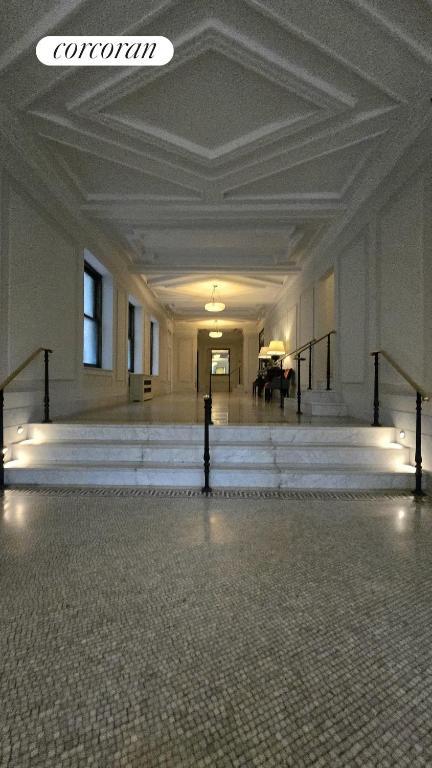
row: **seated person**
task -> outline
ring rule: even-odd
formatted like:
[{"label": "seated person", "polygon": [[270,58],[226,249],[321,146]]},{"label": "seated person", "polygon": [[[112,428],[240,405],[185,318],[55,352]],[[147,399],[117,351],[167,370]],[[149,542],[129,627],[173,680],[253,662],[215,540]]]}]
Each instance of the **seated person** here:
[{"label": "seated person", "polygon": [[273,372],[266,388],[266,397],[268,401],[272,400],[273,391],[276,390],[280,391],[282,384],[283,397],[290,397],[290,389],[294,379],[294,370],[291,368],[283,369],[282,380],[281,379],[281,371],[280,367],[274,367],[273,371],[277,370],[277,375]]},{"label": "seated person", "polygon": [[253,383],[253,395],[258,394],[258,398],[262,396],[262,392],[265,384],[266,379],[264,371],[260,371],[257,376],[257,377]]}]

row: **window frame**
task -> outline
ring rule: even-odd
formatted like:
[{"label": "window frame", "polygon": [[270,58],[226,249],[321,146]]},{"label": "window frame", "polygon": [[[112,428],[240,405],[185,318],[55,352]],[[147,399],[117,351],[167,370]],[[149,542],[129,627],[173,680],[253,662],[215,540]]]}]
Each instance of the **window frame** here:
[{"label": "window frame", "polygon": [[[136,309],[135,305],[129,301],[128,304],[128,332],[127,336],[128,344],[128,373],[135,373],[135,345],[136,335],[135,331],[136,313],[135,311]],[[130,352],[130,367],[129,364],[129,350]]]},{"label": "window frame", "polygon": [[[83,304],[83,327],[85,319],[92,321],[96,324],[97,334],[97,352],[96,363],[83,362],[83,366],[90,368],[102,368],[102,281],[104,277],[86,261],[84,261],[84,275],[87,274],[93,279],[95,288],[94,293],[94,301],[93,306],[94,312],[94,316],[87,315],[84,310],[85,306],[85,301]],[[83,339],[83,359],[84,357],[84,337]]]}]

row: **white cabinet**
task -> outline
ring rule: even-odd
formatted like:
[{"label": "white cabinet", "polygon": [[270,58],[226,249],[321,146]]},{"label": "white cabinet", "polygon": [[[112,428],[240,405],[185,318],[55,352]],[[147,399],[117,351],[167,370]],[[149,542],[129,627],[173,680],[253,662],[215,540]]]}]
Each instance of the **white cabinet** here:
[{"label": "white cabinet", "polygon": [[152,399],[152,380],[151,376],[143,374],[137,374],[131,373],[129,376],[130,387],[129,385],[129,399],[133,402],[141,402],[147,400]]}]

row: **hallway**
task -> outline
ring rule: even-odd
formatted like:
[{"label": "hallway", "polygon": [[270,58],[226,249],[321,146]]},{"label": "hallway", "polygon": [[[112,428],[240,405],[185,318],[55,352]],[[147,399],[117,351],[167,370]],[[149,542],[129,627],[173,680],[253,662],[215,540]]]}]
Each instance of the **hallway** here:
[{"label": "hallway", "polygon": [[[163,396],[141,403],[127,403],[108,408],[100,408],[75,414],[64,419],[55,419],[59,422],[77,422],[141,424],[176,423],[192,424],[204,422],[203,395],[175,393]],[[215,424],[242,424],[246,425],[261,424],[314,425],[319,426],[341,426],[353,424],[368,424],[352,417],[337,418],[315,417],[304,415],[297,417],[294,398],[290,400],[290,408],[281,409],[278,396],[272,403],[266,403],[263,398],[254,398],[249,395],[237,394],[213,393],[213,420]]]}]

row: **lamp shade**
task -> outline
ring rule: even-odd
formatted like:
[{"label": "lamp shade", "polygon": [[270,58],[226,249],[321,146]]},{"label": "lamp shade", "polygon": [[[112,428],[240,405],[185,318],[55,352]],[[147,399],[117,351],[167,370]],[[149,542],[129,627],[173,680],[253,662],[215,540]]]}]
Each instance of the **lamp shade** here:
[{"label": "lamp shade", "polygon": [[281,340],[271,340],[269,344],[268,351],[271,356],[281,355],[285,354],[285,349],[284,342]]},{"label": "lamp shade", "polygon": [[269,359],[270,357],[269,351],[267,346],[263,346],[260,348],[259,355],[259,359]]}]

